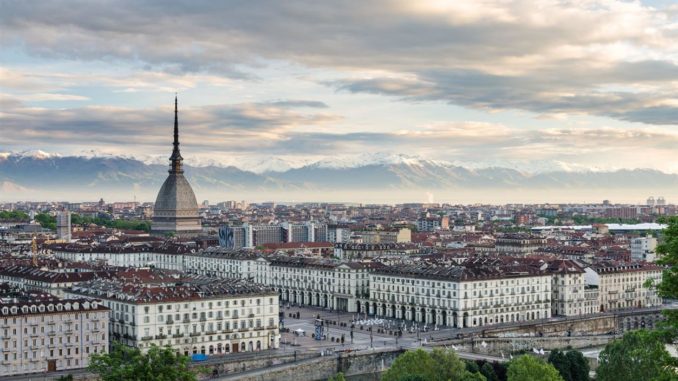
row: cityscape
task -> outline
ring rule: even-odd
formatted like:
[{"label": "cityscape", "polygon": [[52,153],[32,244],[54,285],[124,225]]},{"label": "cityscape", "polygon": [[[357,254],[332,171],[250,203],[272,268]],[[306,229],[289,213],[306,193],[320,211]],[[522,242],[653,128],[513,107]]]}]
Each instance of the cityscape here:
[{"label": "cityscape", "polygon": [[671,1],[509,2],[462,3],[441,1],[340,3],[286,2],[42,2],[3,2],[0,87],[0,380],[89,380],[387,381],[678,380],[678,113],[677,8]]}]

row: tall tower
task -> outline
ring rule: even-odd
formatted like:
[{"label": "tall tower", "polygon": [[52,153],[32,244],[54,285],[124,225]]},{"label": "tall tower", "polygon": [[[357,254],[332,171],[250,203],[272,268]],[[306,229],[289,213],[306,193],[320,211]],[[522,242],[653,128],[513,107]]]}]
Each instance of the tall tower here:
[{"label": "tall tower", "polygon": [[178,101],[175,96],[174,134],[173,149],[170,158],[170,164],[169,175],[159,190],[154,207],[154,212],[152,221],[151,234],[158,236],[171,236],[188,237],[198,235],[202,230],[196,198],[191,186],[184,176],[183,161],[180,151],[178,119]]},{"label": "tall tower", "polygon": [[57,238],[66,242],[70,242],[71,238],[71,215],[68,210],[64,210],[57,213],[56,219],[57,231]]}]

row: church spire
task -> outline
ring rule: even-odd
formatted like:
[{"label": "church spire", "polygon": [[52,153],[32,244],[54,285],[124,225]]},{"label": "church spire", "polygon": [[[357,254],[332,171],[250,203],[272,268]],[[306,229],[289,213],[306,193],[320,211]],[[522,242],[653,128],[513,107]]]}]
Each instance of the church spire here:
[{"label": "church spire", "polygon": [[175,93],[175,107],[174,130],[174,136],[173,149],[172,154],[170,158],[171,164],[169,172],[171,174],[178,174],[183,173],[182,164],[183,159],[180,153],[179,146],[178,117],[178,99]]}]

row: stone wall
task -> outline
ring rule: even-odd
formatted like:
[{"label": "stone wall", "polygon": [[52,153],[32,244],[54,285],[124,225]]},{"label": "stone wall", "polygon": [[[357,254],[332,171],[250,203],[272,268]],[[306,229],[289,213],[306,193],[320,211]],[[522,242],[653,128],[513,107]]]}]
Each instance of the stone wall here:
[{"label": "stone wall", "polygon": [[293,364],[286,364],[225,376],[218,379],[236,381],[310,381],[325,380],[339,372],[342,372],[353,380],[378,380],[380,374],[391,365],[403,350],[397,349],[388,349],[357,353],[347,353],[300,361]]}]

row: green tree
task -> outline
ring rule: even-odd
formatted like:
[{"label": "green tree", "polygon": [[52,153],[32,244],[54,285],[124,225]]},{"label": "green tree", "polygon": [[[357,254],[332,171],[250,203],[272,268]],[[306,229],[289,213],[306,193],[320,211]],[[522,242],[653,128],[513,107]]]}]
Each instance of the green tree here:
[{"label": "green tree", "polygon": [[493,366],[488,362],[487,362],[482,365],[480,369],[480,373],[488,380],[486,381],[499,381],[499,378],[496,373]]},{"label": "green tree", "polygon": [[381,379],[383,381],[400,381],[403,376],[419,376],[426,380],[437,380],[437,376],[434,371],[435,365],[434,361],[429,354],[421,349],[419,349],[412,351],[408,351],[399,356],[393,363],[391,367],[385,372]]},{"label": "green tree", "polygon": [[588,361],[580,351],[575,350],[571,350],[567,352],[566,357],[568,358],[570,366],[570,374],[573,381],[589,381],[590,379],[589,374],[590,370],[590,366]]},{"label": "green tree", "polygon": [[405,375],[398,379],[398,381],[428,381],[428,380],[419,375]]},{"label": "green tree", "polygon": [[119,343],[114,342],[111,352],[104,354],[93,354],[90,360],[89,370],[99,375],[102,381],[128,381],[138,380],[161,381],[196,381],[197,377],[193,370],[189,369],[189,357],[180,355],[176,356],[171,347],[162,348],[154,345],[149,349],[147,354],[142,354],[139,349],[125,346]]},{"label": "green tree", "polygon": [[609,343],[601,353],[599,357],[599,366],[597,370],[597,381],[615,381],[656,380],[671,379],[670,377],[678,378],[678,373],[675,372],[676,360],[671,358],[664,345],[666,339],[661,332],[653,332],[642,330],[627,332],[622,339]]},{"label": "green tree", "polygon": [[0,221],[27,221],[29,220],[29,216],[25,212],[19,211],[0,211]]},{"label": "green tree", "polygon": [[429,354],[435,364],[433,371],[437,378],[437,380],[456,380],[461,379],[465,376],[466,368],[464,361],[460,359],[454,351],[436,348]]},{"label": "green tree", "polygon": [[[462,381],[487,381],[487,379],[479,372],[472,373],[467,371],[466,371],[462,377],[459,379]],[[444,380],[447,381],[453,381],[456,379],[447,379],[449,380]]]},{"label": "green tree", "polygon": [[531,355],[523,355],[514,359],[509,363],[507,375],[507,381],[564,381],[556,369],[551,365]]},{"label": "green tree", "polygon": [[329,378],[327,381],[346,381],[346,379],[343,373],[344,372],[339,372],[334,376]]},{"label": "green tree", "polygon": [[67,374],[69,375],[64,375],[57,378],[56,380],[59,381],[73,381],[74,379],[73,375],[71,374]]},{"label": "green tree", "polygon": [[[657,248],[657,252],[662,256],[657,262],[666,267],[662,274],[662,280],[657,286],[657,290],[659,295],[665,298],[678,299],[678,216],[674,216],[670,218],[661,221],[668,224],[667,228],[662,232],[663,237],[662,242]],[[674,309],[662,311],[667,318],[666,324],[674,329],[678,329],[678,310]]]},{"label": "green tree", "polygon": [[50,215],[46,213],[40,213],[35,216],[35,221],[36,221],[44,228],[46,228],[52,230],[56,230],[56,217]]},{"label": "green tree", "polygon": [[548,362],[554,366],[558,371],[562,378],[566,381],[573,381],[573,378],[571,374],[571,365],[569,359],[564,352],[556,349],[550,353],[548,358]]},{"label": "green tree", "polygon": [[480,369],[478,365],[475,361],[471,360],[467,360],[469,361],[465,361],[466,370],[471,373],[475,373],[480,371]]},{"label": "green tree", "polygon": [[486,381],[485,377],[478,372],[474,373],[467,371],[465,363],[452,351],[435,348],[430,354],[420,349],[406,352],[398,357],[390,368],[384,374],[381,379],[383,381],[414,381],[418,380],[435,381]]}]

